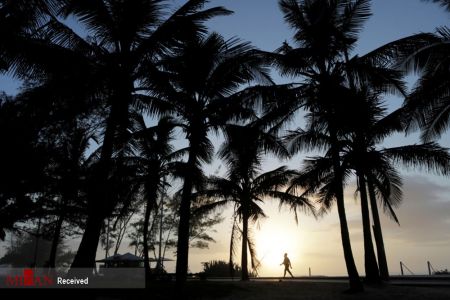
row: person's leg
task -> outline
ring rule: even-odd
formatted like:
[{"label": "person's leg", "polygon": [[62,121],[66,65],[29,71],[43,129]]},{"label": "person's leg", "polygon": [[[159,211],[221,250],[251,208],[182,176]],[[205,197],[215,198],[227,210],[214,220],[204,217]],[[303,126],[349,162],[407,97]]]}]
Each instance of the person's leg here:
[{"label": "person's leg", "polygon": [[288,271],[292,278],[294,278],[294,277],[290,270],[288,268]]},{"label": "person's leg", "polygon": [[286,274],[286,270],[287,270],[285,267],[284,274],[283,278],[285,278]]}]

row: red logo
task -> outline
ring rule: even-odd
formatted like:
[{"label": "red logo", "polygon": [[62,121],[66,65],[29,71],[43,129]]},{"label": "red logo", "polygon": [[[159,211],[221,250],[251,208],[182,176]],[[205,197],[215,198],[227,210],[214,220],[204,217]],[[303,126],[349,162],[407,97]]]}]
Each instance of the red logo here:
[{"label": "red logo", "polygon": [[35,276],[33,269],[23,269],[23,275],[10,276],[8,275],[5,280],[5,285],[13,287],[37,287],[54,285],[54,279],[51,277],[46,275],[40,276]]}]

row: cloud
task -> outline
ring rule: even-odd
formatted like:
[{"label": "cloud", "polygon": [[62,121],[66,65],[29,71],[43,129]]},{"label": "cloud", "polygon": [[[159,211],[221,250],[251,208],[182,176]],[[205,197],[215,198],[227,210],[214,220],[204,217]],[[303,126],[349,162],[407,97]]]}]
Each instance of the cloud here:
[{"label": "cloud", "polygon": [[[442,246],[445,245],[450,246],[450,180],[448,186],[443,185],[436,182],[425,176],[404,176],[403,200],[400,206],[395,210],[400,222],[400,226],[391,219],[384,213],[382,208],[379,208],[383,231],[385,238],[389,238],[393,241],[400,243]],[[353,192],[355,188],[352,184],[346,191],[346,208],[348,224],[352,242],[358,242],[362,240],[362,226],[360,206],[359,200],[355,202]],[[337,220],[326,227],[320,229],[320,231],[328,231],[339,227],[339,223]]]},{"label": "cloud", "polygon": [[396,211],[401,225],[399,226],[385,215],[382,220],[384,230],[389,233],[389,238],[398,242],[417,245],[418,244],[432,246],[450,246],[450,197],[450,184],[447,186],[441,185],[423,176],[405,177],[404,184],[404,191],[403,202]]}]

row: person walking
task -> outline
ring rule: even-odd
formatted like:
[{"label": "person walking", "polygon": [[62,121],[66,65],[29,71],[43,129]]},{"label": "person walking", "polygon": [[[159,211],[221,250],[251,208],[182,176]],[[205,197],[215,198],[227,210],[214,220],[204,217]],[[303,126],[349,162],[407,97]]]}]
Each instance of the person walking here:
[{"label": "person walking", "polygon": [[284,259],[282,263],[279,265],[284,265],[285,269],[284,270],[284,274],[283,278],[287,277],[286,276],[286,272],[288,272],[291,276],[293,279],[294,277],[289,269],[292,269],[292,266],[289,258],[288,257],[287,253],[284,254]]}]

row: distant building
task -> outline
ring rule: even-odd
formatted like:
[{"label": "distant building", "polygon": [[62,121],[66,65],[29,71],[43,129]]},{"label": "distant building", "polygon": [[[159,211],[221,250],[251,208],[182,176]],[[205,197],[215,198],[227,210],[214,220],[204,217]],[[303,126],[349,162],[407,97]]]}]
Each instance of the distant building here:
[{"label": "distant building", "polygon": [[103,268],[135,268],[144,267],[144,259],[130,253],[126,253],[122,255],[121,254],[117,254],[106,258],[105,259],[97,260],[96,262],[100,263],[104,263]]}]

